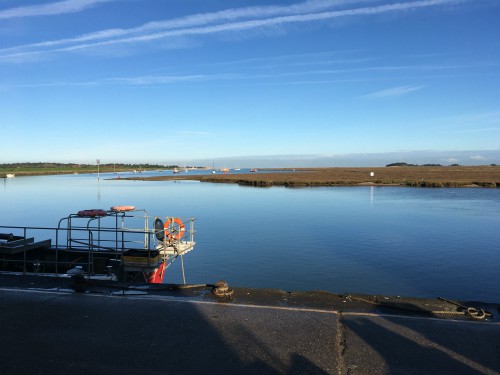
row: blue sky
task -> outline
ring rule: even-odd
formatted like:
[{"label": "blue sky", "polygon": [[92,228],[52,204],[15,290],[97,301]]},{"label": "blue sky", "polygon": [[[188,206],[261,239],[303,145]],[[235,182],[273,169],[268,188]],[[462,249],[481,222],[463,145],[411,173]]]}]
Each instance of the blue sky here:
[{"label": "blue sky", "polygon": [[126,162],[234,166],[381,166],[391,162],[456,164],[500,164],[500,0],[313,0],[309,1],[93,0],[36,1],[0,0],[0,121],[3,131],[0,162],[52,161],[87,163],[111,163]]}]

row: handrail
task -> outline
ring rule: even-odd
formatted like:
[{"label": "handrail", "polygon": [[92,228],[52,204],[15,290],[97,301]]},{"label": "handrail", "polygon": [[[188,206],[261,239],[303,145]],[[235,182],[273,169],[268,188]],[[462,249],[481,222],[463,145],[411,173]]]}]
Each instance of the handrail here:
[{"label": "handrail", "polygon": [[[85,226],[73,225],[74,214],[59,220],[57,227],[37,226],[10,226],[0,225],[0,232],[5,231],[11,232],[17,237],[23,236],[21,257],[6,257],[3,261],[7,264],[13,264],[6,269],[22,268],[22,273],[37,273],[49,270],[57,275],[61,272],[65,273],[68,267],[78,264],[79,259],[83,260],[87,275],[94,274],[96,270],[96,265],[101,263],[95,263],[100,259],[110,259],[111,254],[118,262],[122,257],[124,252],[130,249],[147,251],[148,260],[155,256],[150,252],[157,249],[160,244],[156,237],[156,232],[154,228],[149,229],[149,217],[144,215],[145,223],[144,228],[126,228],[124,219],[130,216],[119,212],[115,217],[115,228],[97,220],[97,225],[92,225],[96,220],[88,220]],[[169,242],[181,244],[189,241],[194,245],[194,218],[184,219],[186,230],[182,238]],[[30,247],[41,243],[40,247],[50,246],[49,251],[53,250],[53,258],[44,253],[43,258],[36,258],[36,254],[30,251]],[[38,238],[37,242],[33,242],[34,235],[35,231],[49,233],[47,237]],[[60,252],[66,250],[75,251],[73,259],[66,254]],[[171,256],[163,254],[162,259],[172,261]],[[82,258],[77,258],[80,251],[87,254]],[[142,240],[136,236],[144,236]],[[39,237],[39,233],[35,233],[36,237]],[[68,221],[65,226],[63,221]],[[48,245],[44,242],[51,241]]]}]

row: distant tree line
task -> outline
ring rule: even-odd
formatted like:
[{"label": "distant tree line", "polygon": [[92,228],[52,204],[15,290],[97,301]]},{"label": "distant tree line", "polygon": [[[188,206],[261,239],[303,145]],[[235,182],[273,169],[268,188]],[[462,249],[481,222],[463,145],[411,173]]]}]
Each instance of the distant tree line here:
[{"label": "distant tree line", "polygon": [[[402,162],[397,162],[395,163],[387,164],[386,167],[402,166],[417,167],[421,166],[428,167],[440,167],[443,165],[439,164],[424,164],[420,165]],[[450,164],[450,166],[455,167],[460,166],[460,164],[453,163],[455,164]],[[492,166],[497,166],[497,164],[493,163],[489,165]]]},{"label": "distant tree line", "polygon": [[[69,171],[80,172],[97,170],[97,164],[60,163],[52,162],[26,162],[22,163],[0,163],[0,170],[5,171],[33,171],[33,172],[37,171],[41,172],[56,171],[65,172]],[[101,171],[107,171],[142,170],[173,169],[175,168],[180,168],[176,165],[142,164],[109,163],[99,164]]]},{"label": "distant tree line", "polygon": [[[386,167],[402,166],[419,167],[417,166],[434,167],[440,167],[443,165],[439,164],[431,164],[433,163],[428,164],[424,164],[420,165],[402,162],[397,162],[395,163],[387,164]],[[450,166],[458,166],[458,164],[453,164]]]},{"label": "distant tree line", "polygon": [[[47,168],[66,168],[64,169],[73,168],[86,168],[90,167],[95,168],[97,164],[88,164],[66,163],[42,162],[27,162],[23,163],[1,163],[0,168],[38,168],[42,169]],[[175,168],[179,166],[173,165],[168,166],[156,164],[134,164],[112,163],[106,163],[104,164],[100,164],[101,167],[108,167],[131,168],[158,169],[165,168]]]}]

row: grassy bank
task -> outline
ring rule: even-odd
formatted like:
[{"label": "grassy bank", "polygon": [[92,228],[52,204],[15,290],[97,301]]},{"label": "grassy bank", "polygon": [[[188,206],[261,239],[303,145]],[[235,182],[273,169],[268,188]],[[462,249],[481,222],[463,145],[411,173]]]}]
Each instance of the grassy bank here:
[{"label": "grassy bank", "polygon": [[324,168],[302,169],[284,169],[277,172],[260,173],[211,175],[198,176],[194,175],[145,177],[135,177],[130,179],[155,181],[156,180],[197,180],[202,182],[223,183],[234,183],[242,185],[267,187],[268,186],[285,186],[290,187],[313,186],[342,186],[365,185],[427,187],[500,187],[500,166],[451,166],[447,167],[437,166],[427,167],[414,166],[410,167],[349,168]]},{"label": "grassy bank", "polygon": [[8,174],[14,174],[19,177],[20,176],[53,175],[57,174],[94,173],[101,172],[99,173],[114,172],[118,172],[138,170],[153,170],[171,168],[157,165],[121,164],[101,164],[99,167],[95,164],[76,164],[54,163],[15,163],[13,164],[0,164],[0,178],[4,177]]}]

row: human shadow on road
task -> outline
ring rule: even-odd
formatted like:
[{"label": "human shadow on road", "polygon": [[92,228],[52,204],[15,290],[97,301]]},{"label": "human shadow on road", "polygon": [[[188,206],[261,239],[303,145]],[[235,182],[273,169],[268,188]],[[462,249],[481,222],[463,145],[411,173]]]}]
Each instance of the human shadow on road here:
[{"label": "human shadow on road", "polygon": [[[255,349],[245,331],[230,332],[235,326],[229,326],[224,334],[212,323],[223,317],[219,314],[227,313],[225,306],[213,305],[213,311],[201,313],[194,303],[170,301],[150,296],[113,296],[32,291],[14,292],[1,290],[2,307],[0,313],[0,327],[4,344],[0,353],[0,374],[52,374],[56,373],[87,374],[232,374],[296,374],[300,373],[321,374],[326,373],[307,358],[290,349],[286,366],[278,369],[272,362],[273,356],[263,357],[253,356],[251,361],[242,360],[242,352]],[[237,347],[230,345],[227,336],[232,334]],[[223,320],[218,326],[224,327]],[[266,350],[274,351],[272,346]]]}]

